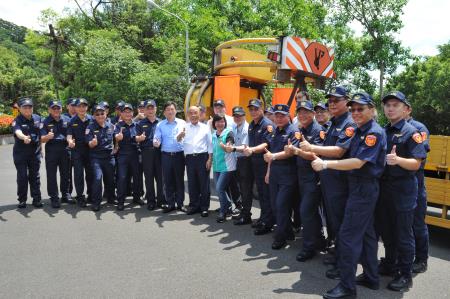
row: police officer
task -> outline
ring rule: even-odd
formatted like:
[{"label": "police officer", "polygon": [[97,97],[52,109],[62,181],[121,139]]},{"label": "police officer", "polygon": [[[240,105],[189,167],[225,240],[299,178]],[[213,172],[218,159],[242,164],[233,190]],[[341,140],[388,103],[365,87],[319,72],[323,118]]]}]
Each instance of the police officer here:
[{"label": "police officer", "polygon": [[67,112],[63,113],[63,115],[70,119],[76,115],[76,107],[77,99],[75,98],[68,98],[66,106]]},{"label": "police officer", "polygon": [[41,126],[41,142],[46,144],[45,149],[45,156],[47,179],[47,186],[48,194],[50,197],[52,208],[59,208],[60,206],[58,192],[57,175],[57,171],[59,168],[60,181],[61,202],[67,202],[74,203],[69,192],[70,174],[70,158],[67,146],[67,130],[70,119],[66,116],[62,115],[62,105],[60,101],[56,100],[51,100],[48,105],[49,109],[49,116],[44,119]]},{"label": "police officer", "polygon": [[133,116],[133,108],[131,104],[125,103],[122,107],[122,111],[120,115],[120,119],[115,128],[115,139],[118,144],[117,161],[118,165],[117,170],[117,190],[118,204],[117,209],[120,211],[124,209],[124,203],[127,192],[128,175],[131,174],[133,181],[133,202],[140,205],[144,205],[144,202],[140,199],[139,184],[139,167],[138,144],[136,140],[136,123],[132,120]]},{"label": "police officer", "polygon": [[[348,91],[345,87],[339,86],[332,89],[330,93],[325,96],[328,98],[328,107],[332,116],[331,121],[331,125],[325,136],[323,146],[309,144],[307,140],[300,142],[300,148],[304,151],[310,151],[321,156],[325,159],[347,158],[346,153],[348,149],[356,127],[348,110],[347,104],[349,97]],[[327,224],[327,232],[336,239],[335,255],[324,259],[324,263],[333,265],[334,267],[326,272],[327,278],[336,279],[339,277],[339,267],[336,263],[336,258],[339,254],[338,239],[338,233],[344,216],[345,206],[348,196],[348,186],[347,177],[345,173],[339,170],[329,169],[320,172],[321,187],[324,201],[324,205],[328,219]]]},{"label": "police officer", "polygon": [[92,170],[90,165],[89,152],[89,147],[85,140],[85,133],[88,126],[92,119],[91,115],[87,114],[88,104],[87,100],[83,98],[79,98],[76,103],[77,107],[76,108],[77,115],[70,120],[67,132],[67,141],[70,149],[71,147],[72,162],[74,169],[74,178],[75,188],[77,195],[76,199],[79,206],[82,207],[86,207],[86,198],[84,194],[85,184],[85,178],[86,180],[86,190],[88,198],[88,201],[91,201],[92,191],[91,185],[92,179]]},{"label": "police officer", "polygon": [[[153,139],[157,124],[161,121],[156,115],[157,111],[156,101],[149,99],[145,102],[145,116],[147,117],[139,122],[136,127],[136,141],[139,142],[139,146],[142,154],[142,163],[145,180],[146,193],[145,197],[147,201],[147,206],[148,210],[154,210],[156,207],[163,208],[165,201],[163,190],[161,163],[161,153],[160,149],[153,146]],[[155,191],[155,180],[156,182],[156,194]]]},{"label": "police officer", "polygon": [[385,275],[394,274],[394,279],[388,284],[388,288],[395,291],[407,291],[412,285],[412,279],[411,275],[415,252],[415,242],[413,229],[414,215],[417,204],[418,185],[416,174],[420,168],[422,160],[426,159],[426,152],[421,133],[404,119],[408,106],[405,96],[400,92],[391,92],[383,98],[384,112],[390,123],[385,128],[387,136],[387,163],[381,180],[380,197],[377,208],[377,226],[385,247],[385,257],[379,265],[379,273]]},{"label": "police officer", "polygon": [[[110,108],[109,103],[106,101],[100,101],[97,105],[103,106],[105,110],[104,110],[106,117],[106,121],[111,122],[111,119],[109,114]],[[94,110],[96,106],[95,104],[93,107],[92,115],[93,113],[94,115]]]},{"label": "police officer", "polygon": [[290,143],[295,138],[295,134],[298,131],[295,125],[290,124],[289,110],[289,106],[282,104],[278,104],[273,106],[275,117],[275,126],[277,127],[266,135],[266,140],[268,147],[264,156],[264,161],[269,164],[268,166],[265,180],[268,181],[270,190],[270,197],[272,209],[275,213],[276,225],[274,239],[272,245],[272,249],[277,250],[282,248],[287,245],[287,240],[294,240],[295,238],[291,223],[291,217],[292,199],[296,191],[297,179],[297,173],[295,159],[292,152],[285,152],[284,147]]},{"label": "police officer", "polygon": [[[379,278],[377,266],[377,260],[378,242],[374,227],[374,214],[379,193],[379,179],[383,173],[386,157],[386,135],[383,129],[374,121],[375,105],[370,96],[366,92],[355,93],[348,104],[351,108],[352,117],[357,127],[348,152],[348,158],[343,160],[323,160],[318,158],[311,163],[316,172],[326,169],[334,169],[344,171],[348,174],[349,192],[343,221],[339,233],[339,249],[340,281],[338,285],[324,294],[323,298],[347,298],[356,295],[356,283],[375,290],[379,288]],[[363,274],[359,275],[355,281],[355,276],[358,263],[363,264]]]},{"label": "police officer", "polygon": [[126,103],[122,100],[118,102],[117,103],[115,107],[115,115],[110,119],[111,123],[115,125],[116,124],[120,121],[121,112],[125,104]]},{"label": "police officer", "polygon": [[320,102],[314,106],[315,116],[317,122],[327,131],[330,126],[331,125],[329,112],[327,107],[326,104]]},{"label": "police officer", "polygon": [[[427,269],[428,252],[429,240],[429,236],[427,224],[425,223],[425,219],[427,207],[427,195],[424,180],[424,173],[425,159],[421,162],[421,166],[417,172],[416,175],[418,183],[418,193],[417,206],[415,210],[413,227],[415,239],[415,258],[412,269],[414,273],[424,273]],[[408,105],[406,118],[407,122],[415,127],[421,133],[425,149],[428,153],[430,151],[429,136],[429,131],[425,125],[411,117],[412,108],[408,101],[407,105]]]},{"label": "police officer", "polygon": [[270,107],[266,107],[268,108],[264,110],[264,116],[270,120],[272,123],[274,120],[274,116],[273,109],[270,105]]},{"label": "police officer", "polygon": [[311,144],[318,145],[322,145],[325,134],[323,127],[314,119],[315,113],[311,101],[303,101],[297,103],[297,116],[300,132],[296,132],[294,141],[290,145],[286,145],[285,152],[290,153],[296,156],[298,184],[300,192],[300,201],[299,212],[302,220],[303,232],[303,246],[301,251],[297,256],[297,260],[301,262],[307,261],[315,256],[317,250],[323,248],[324,240],[322,236],[322,230],[321,219],[319,213],[319,207],[321,200],[321,193],[318,174],[311,168],[311,161],[315,156],[309,152],[305,152],[299,149],[298,145],[301,140],[306,140]]},{"label": "police officer", "polygon": [[40,116],[33,114],[33,101],[29,98],[23,98],[18,101],[19,110],[19,114],[12,123],[12,129],[15,141],[13,149],[13,158],[17,173],[17,182],[18,208],[26,208],[27,195],[28,191],[28,183],[30,186],[30,194],[33,200],[32,203],[35,208],[42,208],[40,186],[40,176],[39,172],[41,155],[40,138],[40,132],[41,120]]},{"label": "police officer", "polygon": [[88,126],[85,133],[85,139],[90,148],[90,162],[93,175],[92,188],[92,210],[96,212],[100,210],[100,208],[102,197],[102,178],[105,177],[105,190],[108,190],[107,195],[109,202],[114,202],[114,168],[115,162],[113,154],[114,125],[106,121],[106,117],[105,108],[99,104],[94,107],[94,119]]},{"label": "police officer", "polygon": [[263,156],[266,148],[268,145],[266,135],[274,132],[273,123],[268,118],[264,117],[263,104],[261,100],[255,98],[250,100],[248,107],[250,115],[252,119],[248,129],[248,139],[249,145],[244,150],[244,154],[247,156],[251,156],[252,168],[257,188],[258,198],[261,210],[260,218],[251,226],[255,228],[254,235],[261,235],[270,233],[274,224],[274,216],[272,212],[269,187],[265,180],[265,176],[267,172],[267,164],[264,160]]}]

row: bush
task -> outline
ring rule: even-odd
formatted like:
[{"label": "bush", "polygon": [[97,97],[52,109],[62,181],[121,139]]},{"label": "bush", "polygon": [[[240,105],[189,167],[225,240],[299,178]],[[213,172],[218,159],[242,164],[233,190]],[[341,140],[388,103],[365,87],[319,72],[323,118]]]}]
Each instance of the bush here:
[{"label": "bush", "polygon": [[11,134],[11,125],[14,119],[14,117],[6,114],[0,114],[0,135],[7,134]]}]

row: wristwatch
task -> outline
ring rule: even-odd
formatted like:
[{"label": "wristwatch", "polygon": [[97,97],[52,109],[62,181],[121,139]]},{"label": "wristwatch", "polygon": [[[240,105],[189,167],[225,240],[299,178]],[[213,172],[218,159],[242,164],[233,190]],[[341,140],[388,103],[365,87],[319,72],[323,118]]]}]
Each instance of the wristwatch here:
[{"label": "wristwatch", "polygon": [[233,146],[233,150],[231,151],[236,152],[236,148],[237,147]]}]

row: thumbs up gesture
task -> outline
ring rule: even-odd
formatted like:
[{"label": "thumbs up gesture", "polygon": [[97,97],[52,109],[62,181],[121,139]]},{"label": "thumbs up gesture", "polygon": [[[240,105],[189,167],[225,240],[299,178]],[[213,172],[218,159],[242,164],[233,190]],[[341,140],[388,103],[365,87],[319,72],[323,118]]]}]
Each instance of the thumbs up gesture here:
[{"label": "thumbs up gesture", "polygon": [[390,154],[387,154],[386,159],[387,164],[390,165],[397,165],[398,163],[398,157],[396,153],[396,145],[394,145],[391,150]]},{"label": "thumbs up gesture", "polygon": [[54,136],[53,129],[52,129],[48,132],[47,136],[47,140],[48,138],[49,140],[54,138]]},{"label": "thumbs up gesture", "polygon": [[136,140],[137,142],[141,142],[145,140],[146,138],[145,131],[140,135],[136,136]]},{"label": "thumbs up gesture", "polygon": [[97,135],[94,134],[93,138],[90,142],[90,146],[93,147],[97,146],[98,144]]},{"label": "thumbs up gesture", "polygon": [[272,153],[266,148],[265,147],[264,161],[267,163],[271,162],[273,159],[273,153]]},{"label": "thumbs up gesture", "polygon": [[26,134],[23,140],[25,144],[30,144],[31,142],[31,137],[27,135]]},{"label": "thumbs up gesture", "polygon": [[69,148],[74,148],[75,146],[75,140],[72,138],[68,140],[68,144]]},{"label": "thumbs up gesture", "polygon": [[288,142],[286,146],[285,144],[284,151],[286,154],[290,154],[295,155],[296,153],[296,149],[292,144],[290,139],[288,139]]},{"label": "thumbs up gesture", "polygon": [[325,162],[314,154],[313,155],[315,159],[311,162],[311,164],[312,168],[316,171],[318,172],[323,170],[325,167]]},{"label": "thumbs up gesture", "polygon": [[119,141],[123,140],[123,136],[124,138],[123,133],[124,127],[121,127],[119,132],[118,135],[117,133],[115,137],[117,141]]},{"label": "thumbs up gesture", "polygon": [[303,151],[310,152],[312,149],[312,147],[310,143],[304,138],[303,133],[301,139],[302,140],[299,145],[299,148]]},{"label": "thumbs up gesture", "polygon": [[186,133],[186,128],[184,127],[182,131],[177,135],[177,141],[179,142],[185,137]]},{"label": "thumbs up gesture", "polygon": [[243,154],[247,157],[251,156],[253,152],[247,145],[244,145],[244,147]]}]

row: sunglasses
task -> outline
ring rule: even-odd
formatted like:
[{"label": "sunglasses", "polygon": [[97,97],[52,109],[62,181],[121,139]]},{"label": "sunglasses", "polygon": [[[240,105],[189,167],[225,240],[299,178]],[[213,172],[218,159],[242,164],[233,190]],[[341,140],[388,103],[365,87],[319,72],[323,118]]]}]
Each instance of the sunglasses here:
[{"label": "sunglasses", "polygon": [[364,111],[364,109],[365,111],[367,107],[359,107],[357,108],[351,108],[349,109],[351,113],[355,113],[358,112],[360,113]]},{"label": "sunglasses", "polygon": [[96,113],[93,115],[98,116],[102,116],[106,113],[103,112],[101,113]]}]

